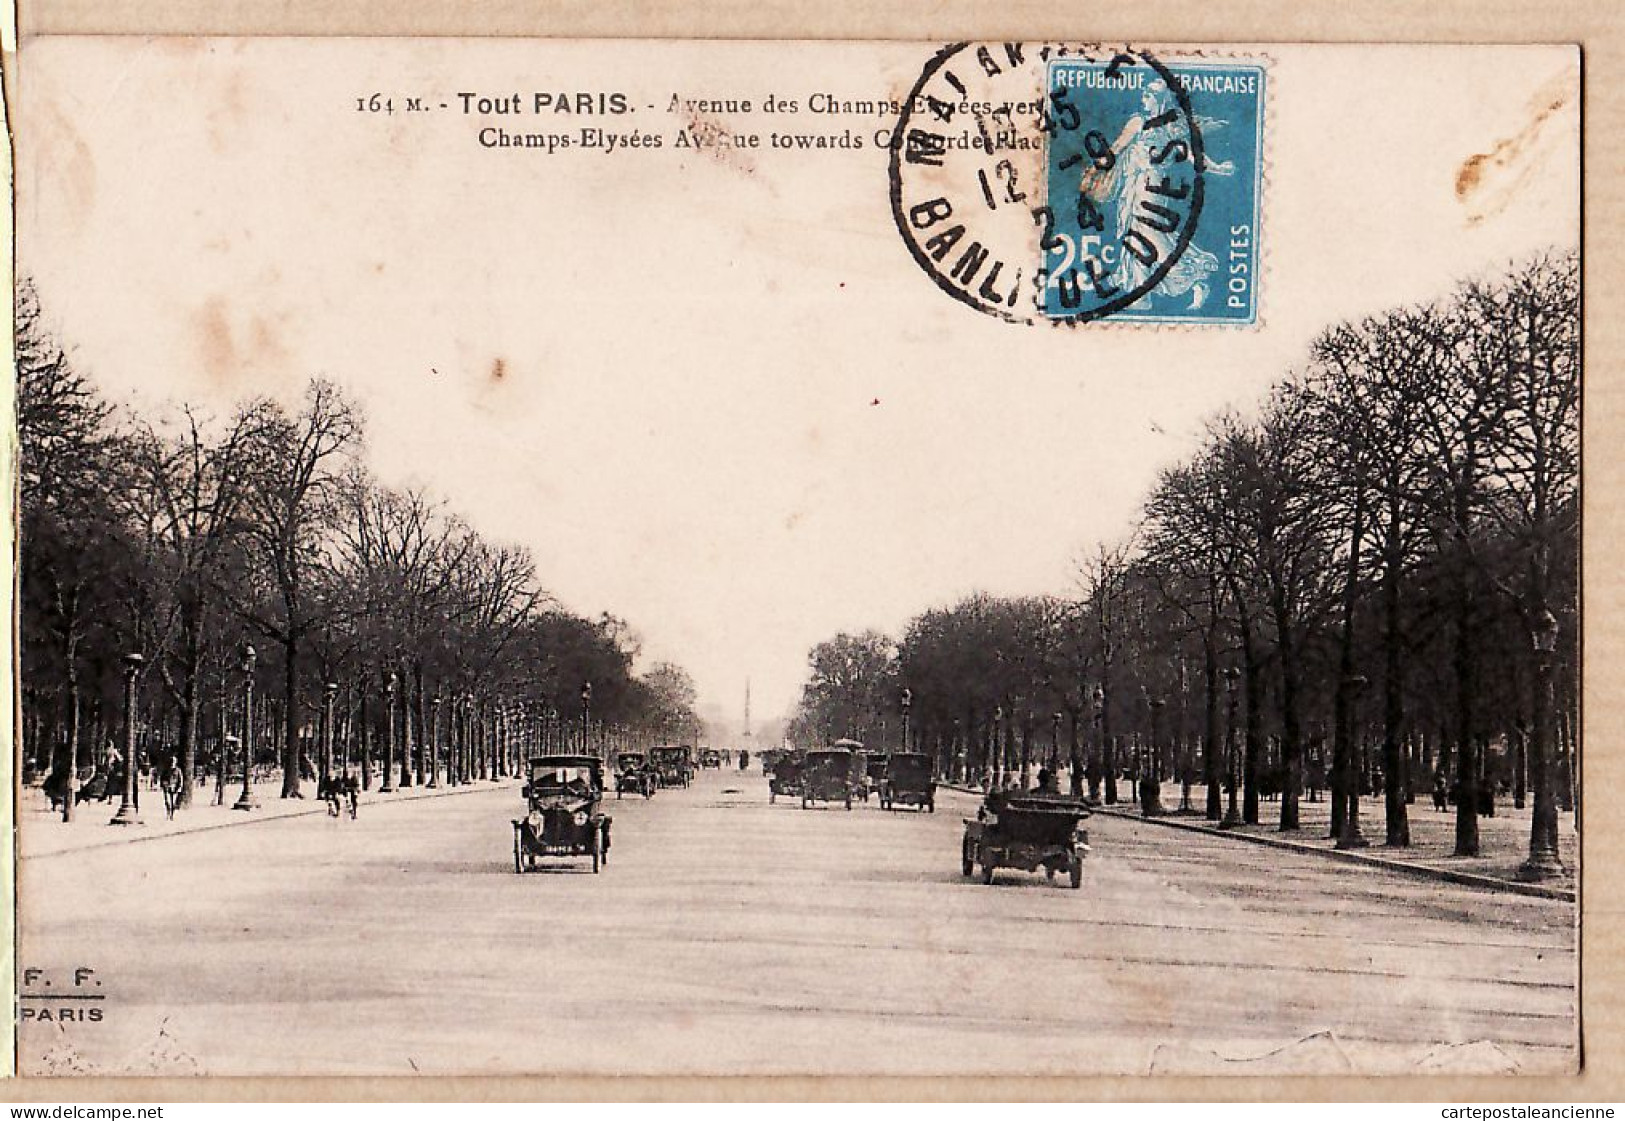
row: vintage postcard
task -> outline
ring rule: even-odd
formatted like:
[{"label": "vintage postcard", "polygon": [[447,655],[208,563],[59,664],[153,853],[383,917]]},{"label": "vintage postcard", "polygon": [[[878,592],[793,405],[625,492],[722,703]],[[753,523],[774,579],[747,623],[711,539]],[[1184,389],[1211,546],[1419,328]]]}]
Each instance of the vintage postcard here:
[{"label": "vintage postcard", "polygon": [[1573,46],[42,37],[21,43],[15,81],[18,462],[17,1063],[21,1075],[1560,1075],[1580,1069],[1580,52]]}]

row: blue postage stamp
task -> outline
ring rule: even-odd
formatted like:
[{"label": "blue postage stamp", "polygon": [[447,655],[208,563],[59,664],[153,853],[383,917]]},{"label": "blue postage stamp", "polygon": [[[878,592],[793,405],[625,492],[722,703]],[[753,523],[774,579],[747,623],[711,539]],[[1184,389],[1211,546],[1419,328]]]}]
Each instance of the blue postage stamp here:
[{"label": "blue postage stamp", "polygon": [[1057,125],[1050,136],[1045,169],[1050,224],[1043,232],[1043,311],[1053,319],[1105,318],[1153,323],[1249,325],[1258,319],[1259,216],[1265,71],[1260,64],[1209,60],[1138,64],[1123,55],[1115,59],[1064,57],[1049,60],[1045,91]]}]

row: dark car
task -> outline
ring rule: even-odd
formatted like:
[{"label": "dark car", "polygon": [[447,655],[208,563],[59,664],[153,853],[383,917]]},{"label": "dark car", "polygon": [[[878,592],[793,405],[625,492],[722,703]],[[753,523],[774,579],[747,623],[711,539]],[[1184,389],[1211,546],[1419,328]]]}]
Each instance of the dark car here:
[{"label": "dark car", "polygon": [[702,769],[721,769],[723,765],[722,753],[715,749],[705,749],[700,752],[699,765]]},{"label": "dark car", "polygon": [[934,812],[934,798],[935,784],[931,756],[919,753],[894,753],[889,756],[880,786],[880,801],[882,808],[889,810],[901,805],[911,805],[929,812]]},{"label": "dark car", "polygon": [[525,817],[513,821],[515,872],[535,870],[539,857],[591,856],[594,874],[607,862],[610,840],[611,818],[599,811],[604,787],[603,762],[595,757],[575,755],[552,755],[531,758],[523,791],[527,810]]},{"label": "dark car", "polygon": [[770,790],[770,804],[776,801],[777,796],[798,797],[801,793],[802,760],[797,756],[788,752],[764,752],[764,766],[768,768],[767,772]]},{"label": "dark car", "polygon": [[656,777],[645,754],[640,752],[620,752],[616,762],[616,795],[618,799],[628,792],[642,795],[646,798],[653,796],[656,786]]},{"label": "dark car", "polygon": [[983,884],[992,884],[996,869],[1010,867],[1033,871],[1041,867],[1049,879],[1066,870],[1072,887],[1081,888],[1083,859],[1089,850],[1087,831],[1078,826],[1091,812],[1084,802],[1053,796],[1024,796],[990,793],[976,819],[966,819],[962,845],[962,873],[971,877],[980,863]]},{"label": "dark car", "polygon": [[652,761],[661,787],[688,787],[693,780],[695,769],[691,747],[684,745],[667,745],[653,748]]},{"label": "dark car", "polygon": [[801,775],[802,808],[807,808],[816,802],[842,802],[847,810],[851,810],[856,780],[855,769],[861,757],[844,748],[807,752]]}]

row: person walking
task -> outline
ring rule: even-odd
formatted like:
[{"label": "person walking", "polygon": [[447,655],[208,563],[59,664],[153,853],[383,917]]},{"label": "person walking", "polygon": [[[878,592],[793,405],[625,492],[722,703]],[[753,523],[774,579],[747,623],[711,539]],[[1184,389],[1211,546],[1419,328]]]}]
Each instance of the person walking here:
[{"label": "person walking", "polygon": [[166,819],[172,820],[180,802],[183,786],[181,769],[176,754],[170,753],[161,773],[160,781],[163,797]]}]

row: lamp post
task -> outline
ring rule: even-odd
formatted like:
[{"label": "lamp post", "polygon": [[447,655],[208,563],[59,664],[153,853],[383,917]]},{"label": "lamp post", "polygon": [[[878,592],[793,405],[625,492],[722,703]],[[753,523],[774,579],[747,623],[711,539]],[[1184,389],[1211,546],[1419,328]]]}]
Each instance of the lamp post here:
[{"label": "lamp post", "polygon": [[1052,726],[1052,735],[1051,748],[1048,763],[1048,768],[1053,775],[1058,771],[1060,759],[1060,732],[1063,715],[1060,711],[1054,711],[1051,718]]},{"label": "lamp post", "polygon": [[1364,751],[1358,746],[1357,721],[1355,711],[1360,696],[1369,682],[1363,675],[1350,675],[1343,682],[1347,697],[1345,718],[1348,722],[1345,770],[1342,786],[1346,801],[1342,832],[1338,836],[1335,848],[1342,849],[1369,847],[1369,842],[1361,832],[1359,811],[1362,783],[1361,759]]},{"label": "lamp post", "polygon": [[[125,679],[124,714],[125,736],[123,788],[121,803],[110,824],[119,825],[143,825],[136,805],[136,754],[137,750],[136,707],[137,678],[144,660],[140,654],[132,652],[124,656]],[[73,794],[70,787],[69,798]]]},{"label": "lamp post", "polygon": [[582,731],[581,750],[582,754],[587,754],[589,744],[591,703],[593,690],[590,681],[584,683],[581,689],[580,694],[582,705]]},{"label": "lamp post", "polygon": [[427,787],[438,789],[440,711],[443,699],[437,690],[430,703],[431,714],[430,719],[430,727],[426,736],[425,750],[427,754]]},{"label": "lamp post", "polygon": [[1555,709],[1553,680],[1555,655],[1559,631],[1557,619],[1546,609],[1532,630],[1537,679],[1529,757],[1530,775],[1533,788],[1533,804],[1528,857],[1519,869],[1518,877],[1529,882],[1561,875],[1564,870],[1558,851],[1558,814],[1552,773],[1553,751],[1552,737]]},{"label": "lamp post", "polygon": [[1240,673],[1233,665],[1224,670],[1227,704],[1227,721],[1225,745],[1229,789],[1227,808],[1219,827],[1225,829],[1238,827],[1243,823],[1238,807],[1238,789],[1240,785],[1236,731],[1237,717],[1237,702],[1236,683]]},{"label": "lamp post", "polygon": [[1004,746],[1002,738],[1003,727],[1006,718],[1002,705],[995,708],[994,721],[993,751],[991,755],[992,770],[991,779],[993,789],[1000,790],[1004,789]]},{"label": "lamp post", "polygon": [[323,686],[324,693],[320,769],[322,778],[327,779],[331,773],[333,759],[335,699],[338,688],[336,682],[328,681]]},{"label": "lamp post", "polygon": [[257,805],[251,784],[251,768],[254,755],[253,746],[254,741],[253,708],[254,676],[258,652],[250,645],[245,647],[241,665],[244,681],[244,717],[242,743],[243,777],[241,792],[233,810],[250,811],[256,809]]},{"label": "lamp post", "polygon": [[1106,758],[1104,736],[1105,700],[1103,687],[1097,684],[1091,695],[1093,729],[1089,781],[1089,799],[1097,800],[1101,797],[1100,784],[1106,765]]},{"label": "lamp post", "polygon": [[383,780],[379,790],[380,795],[394,792],[393,777],[395,742],[396,697],[398,681],[398,674],[391,670],[386,680],[385,755],[383,765]]},{"label": "lamp post", "polygon": [[909,751],[911,710],[912,704],[912,689],[904,688],[901,695],[901,707],[903,724],[902,743],[902,749],[905,753]]},{"label": "lamp post", "polygon": [[1161,713],[1167,702],[1162,698],[1147,698],[1150,711],[1151,737],[1145,761],[1141,768],[1140,785],[1142,816],[1156,816],[1164,812],[1160,799],[1160,765]]}]

